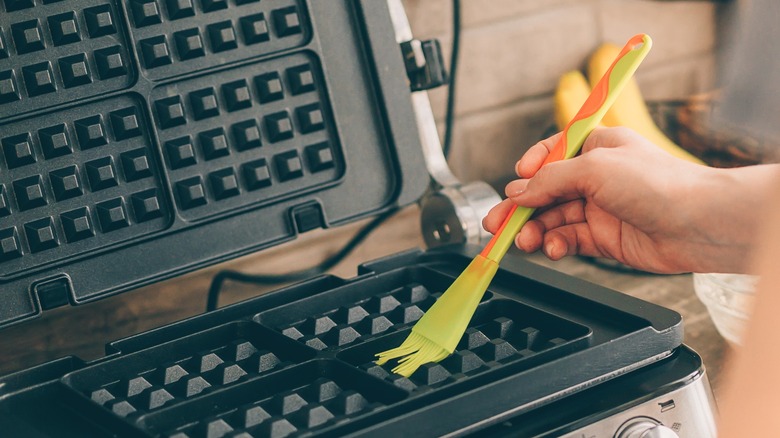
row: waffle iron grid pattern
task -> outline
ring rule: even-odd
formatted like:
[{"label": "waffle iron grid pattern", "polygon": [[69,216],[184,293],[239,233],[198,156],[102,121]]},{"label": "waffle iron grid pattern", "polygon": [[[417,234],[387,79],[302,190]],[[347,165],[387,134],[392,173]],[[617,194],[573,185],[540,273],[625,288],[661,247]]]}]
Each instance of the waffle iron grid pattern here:
[{"label": "waffle iron grid pattern", "polygon": [[132,370],[123,371],[120,376],[106,377],[106,373],[77,373],[67,380],[67,384],[90,399],[94,403],[120,417],[134,419],[165,406],[175,405],[199,397],[216,389],[228,387],[239,382],[286,368],[311,356],[298,349],[284,350],[275,343],[264,340],[255,325],[229,324],[195,336],[195,340],[188,343],[177,342],[172,346],[158,349],[152,354],[129,361],[132,365]]},{"label": "waffle iron grid pattern", "polygon": [[58,123],[40,117],[3,126],[0,146],[5,167],[0,173],[0,273],[17,272],[31,265],[38,265],[164,229],[169,216],[150,139],[145,133],[149,125],[139,101],[121,95],[110,102],[94,103],[62,112]]},{"label": "waffle iron grid pattern", "polygon": [[285,5],[269,10],[262,0],[130,0],[122,2],[130,21],[130,31],[145,75],[154,80],[166,78],[212,66],[214,55],[223,63],[268,54],[302,45],[305,41],[304,26],[294,1],[287,1]]},{"label": "waffle iron grid pattern", "polygon": [[82,396],[89,407],[134,426],[151,436],[193,437],[280,437],[294,434],[336,431],[350,420],[370,419],[374,413],[418,397],[435,396],[442,387],[468,384],[479,376],[482,383],[493,371],[541,358],[545,361],[587,344],[587,328],[488,291],[455,353],[441,363],[425,365],[408,379],[389,373],[390,366],[379,367],[371,362],[373,354],[400,342],[419,318],[441,294],[442,286],[448,279],[423,274],[416,278],[402,278],[380,291],[364,286],[357,297],[342,290],[323,298],[334,307],[321,307],[303,320],[286,321],[292,316],[282,307],[257,314],[251,322],[234,322],[144,351],[78,370],[63,378],[62,383]]},{"label": "waffle iron grid pattern", "polygon": [[117,415],[124,417],[132,414],[152,411],[164,405],[191,398],[211,387],[228,386],[247,376],[259,375],[287,367],[290,363],[281,361],[275,353],[264,349],[259,349],[251,342],[239,339],[217,349],[202,351],[174,363],[161,366],[138,376],[115,382],[90,392],[89,396],[95,402],[108,408]]},{"label": "waffle iron grid pattern", "polygon": [[[440,387],[470,377],[515,361],[530,357],[559,345],[566,343],[569,340],[556,336],[546,339],[546,333],[534,327],[522,325],[522,321],[505,316],[499,316],[484,322],[487,318],[480,318],[477,324],[472,323],[452,355],[441,362],[424,364],[413,375],[408,378],[392,373],[393,364],[377,365],[372,362],[363,363],[358,366],[368,373],[402,388],[413,391],[420,389]],[[511,311],[505,313],[511,316]]]},{"label": "waffle iron grid pattern", "polygon": [[350,418],[369,413],[384,405],[380,402],[371,402],[365,396],[372,397],[352,389],[344,389],[336,382],[330,378],[312,376],[311,381],[299,387],[286,390],[270,397],[223,412],[193,424],[175,429],[167,435],[171,438],[206,438],[222,436],[247,437],[279,437],[314,430],[319,427],[349,420]]},{"label": "waffle iron grid pattern", "polygon": [[282,334],[317,350],[335,349],[349,346],[387,332],[391,332],[414,323],[430,308],[441,293],[433,294],[421,284],[412,284],[395,291],[375,296],[313,316],[281,329]]},{"label": "waffle iron grid pattern", "polygon": [[[518,360],[531,357],[574,339],[571,329],[542,329],[526,324],[516,302],[494,298],[488,291],[453,355],[441,362],[425,364],[408,378],[392,373],[394,361],[379,367],[373,361],[373,354],[401,344],[413,326],[441,295],[439,291],[431,290],[421,283],[413,283],[388,293],[380,294],[315,315],[289,325],[276,328],[284,335],[317,350],[347,350],[337,356],[377,377],[409,391],[424,390],[456,382]],[[354,355],[353,350],[361,351]]]},{"label": "waffle iron grid pattern", "polygon": [[322,187],[338,177],[332,139],[329,128],[331,116],[321,94],[317,92],[318,68],[311,56],[291,55],[269,64],[250,65],[222,73],[216,78],[199,78],[158,87],[153,91],[152,100],[166,167],[179,210],[185,219],[196,219],[253,203],[268,201],[278,196],[312,187]]},{"label": "waffle iron grid pattern", "polygon": [[[316,52],[294,52],[272,59],[216,71],[227,63],[244,61],[303,46],[310,40],[311,30],[303,3],[296,0],[131,0],[123,3],[92,0],[0,0],[0,276],[19,274],[145,237],[189,227],[192,220],[223,216],[241,208],[253,208],[278,199],[326,187],[343,175],[344,164]],[[63,109],[63,105],[78,102],[79,106]]]},{"label": "waffle iron grid pattern", "polygon": [[0,5],[0,116],[0,120],[9,116],[128,88],[136,77],[132,67],[122,20],[114,5],[103,0],[71,1],[31,0],[4,0]]}]

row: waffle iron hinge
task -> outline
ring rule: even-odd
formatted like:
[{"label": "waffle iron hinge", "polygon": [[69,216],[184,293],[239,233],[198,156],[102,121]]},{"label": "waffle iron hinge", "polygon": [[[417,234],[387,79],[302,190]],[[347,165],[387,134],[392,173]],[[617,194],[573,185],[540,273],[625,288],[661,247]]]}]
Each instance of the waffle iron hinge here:
[{"label": "waffle iron hinge", "polygon": [[482,229],[481,220],[491,208],[502,199],[490,185],[482,181],[461,183],[451,170],[444,155],[428,95],[426,90],[445,83],[447,78],[438,41],[420,41],[413,38],[411,28],[401,0],[387,0],[396,35],[396,40],[400,44],[409,77],[412,101],[427,169],[431,177],[431,184],[428,191],[420,200],[422,233],[426,244],[430,248],[444,245],[465,243],[480,244],[489,239],[490,234]]}]

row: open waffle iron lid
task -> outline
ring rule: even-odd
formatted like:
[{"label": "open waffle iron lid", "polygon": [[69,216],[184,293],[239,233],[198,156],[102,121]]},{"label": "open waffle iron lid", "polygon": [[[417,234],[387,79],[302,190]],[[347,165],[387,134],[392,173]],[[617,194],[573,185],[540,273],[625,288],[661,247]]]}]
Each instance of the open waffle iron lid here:
[{"label": "open waffle iron lid", "polygon": [[312,228],[335,226],[416,201],[428,185],[404,64],[384,0],[326,2],[297,0],[129,0],[3,0],[0,7],[0,327],[39,315],[44,310],[62,305],[85,303],[287,241]]}]

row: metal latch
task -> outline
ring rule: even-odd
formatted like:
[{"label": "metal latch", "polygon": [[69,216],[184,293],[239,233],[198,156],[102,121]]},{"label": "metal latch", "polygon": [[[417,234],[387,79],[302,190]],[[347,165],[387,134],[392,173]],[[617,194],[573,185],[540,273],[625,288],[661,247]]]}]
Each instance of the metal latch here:
[{"label": "metal latch", "polygon": [[410,87],[412,91],[417,91],[426,90],[438,87],[447,83],[448,79],[444,64],[441,47],[439,41],[435,39],[429,40],[423,40],[411,39],[413,40],[405,41],[400,44],[408,77],[410,81]]}]

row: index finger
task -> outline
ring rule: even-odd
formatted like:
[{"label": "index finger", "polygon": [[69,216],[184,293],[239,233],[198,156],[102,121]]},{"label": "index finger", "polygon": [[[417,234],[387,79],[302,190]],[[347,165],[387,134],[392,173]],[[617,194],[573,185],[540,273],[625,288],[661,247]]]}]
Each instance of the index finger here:
[{"label": "index finger", "polygon": [[520,160],[516,163],[515,170],[519,177],[527,179],[535,175],[551,151],[557,143],[562,133],[560,132],[552,136],[537,143],[527,150]]}]

